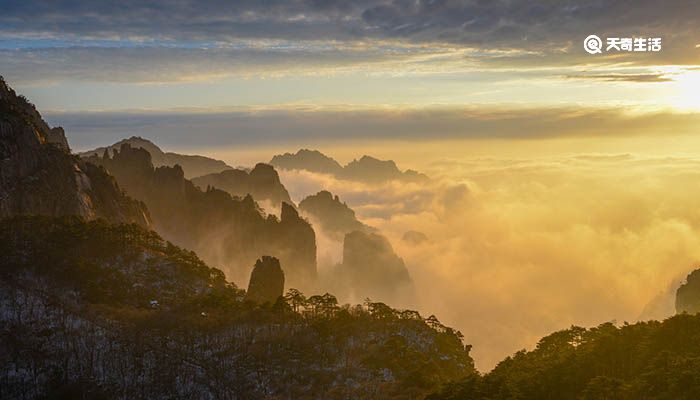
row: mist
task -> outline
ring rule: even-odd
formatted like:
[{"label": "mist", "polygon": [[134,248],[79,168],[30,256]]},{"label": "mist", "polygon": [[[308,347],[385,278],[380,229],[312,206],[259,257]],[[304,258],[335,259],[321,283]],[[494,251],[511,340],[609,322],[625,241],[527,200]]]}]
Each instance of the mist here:
[{"label": "mist", "polygon": [[[700,261],[700,215],[696,200],[700,194],[700,159],[689,157],[655,157],[630,154],[583,154],[530,159],[494,158],[442,159],[423,163],[423,170],[432,178],[429,184],[392,183],[377,185],[337,180],[330,176],[302,171],[280,171],[281,178],[295,202],[322,189],[330,190],[355,210],[359,219],[388,237],[396,252],[403,258],[415,284],[414,296],[394,299],[396,307],[414,307],[426,315],[435,314],[443,322],[462,331],[480,370],[490,370],[498,361],[520,349],[531,349],[541,336],[573,325],[592,326],[606,321],[631,322],[646,318],[662,318],[672,315],[672,297],[678,283]],[[319,269],[326,263],[338,260],[341,245],[317,230]],[[418,244],[401,240],[406,230],[423,232],[429,240]]]}]

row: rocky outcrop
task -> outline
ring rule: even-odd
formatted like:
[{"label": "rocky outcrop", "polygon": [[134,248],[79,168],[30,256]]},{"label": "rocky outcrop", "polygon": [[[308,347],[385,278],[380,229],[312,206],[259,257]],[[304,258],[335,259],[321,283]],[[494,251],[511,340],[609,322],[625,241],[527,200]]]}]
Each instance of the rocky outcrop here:
[{"label": "rocky outcrop", "polygon": [[129,195],[144,202],[151,211],[155,230],[167,239],[179,245],[193,250],[208,263],[222,267],[232,281],[244,281],[248,278],[249,268],[262,255],[273,255],[284,265],[288,281],[296,287],[304,288],[309,286],[316,276],[316,247],[315,234],[309,223],[300,217],[292,205],[282,203],[281,219],[273,215],[265,215],[250,195],[243,198],[234,198],[227,192],[213,188],[202,191],[185,178],[183,169],[179,166],[154,168],[148,151],[125,144],[120,149],[107,157],[92,156],[85,160],[104,166],[117,180]]},{"label": "rocky outcrop", "polygon": [[695,314],[700,312],[700,269],[696,269],[689,274],[686,279],[686,282],[679,287],[676,292],[676,299],[675,304],[677,314],[684,313]]},{"label": "rocky outcrop", "polygon": [[355,231],[347,234],[344,239],[343,252],[343,262],[339,269],[347,281],[347,285],[359,296],[374,298],[391,299],[401,290],[412,287],[412,280],[405,266],[403,259],[396,254],[387,238],[378,234]]},{"label": "rocky outcrop", "polygon": [[240,169],[233,169],[205,175],[192,179],[193,183],[202,189],[212,187],[223,190],[236,197],[244,197],[249,194],[257,201],[268,201],[275,207],[280,207],[282,202],[293,204],[288,192],[281,182],[278,174],[274,167],[268,164],[258,163],[250,172]]},{"label": "rocky outcrop", "polygon": [[257,260],[251,274],[247,292],[246,293],[246,300],[261,304],[270,303],[275,303],[279,297],[283,295],[284,291],[284,273],[277,258],[268,256],[264,256]]},{"label": "rocky outcrop", "polygon": [[345,234],[354,231],[372,232],[373,229],[357,220],[354,211],[343,202],[341,202],[338,196],[334,196],[329,192],[324,190],[307,197],[299,203],[299,209],[319,224],[322,230],[338,240],[342,240]]},{"label": "rocky outcrop", "polygon": [[0,218],[16,215],[45,215],[52,216],[75,215],[88,219],[102,218],[114,222],[128,222],[148,226],[150,222],[147,210],[142,204],[124,195],[115,182],[103,169],[89,164],[70,154],[68,144],[62,127],[50,128],[33,105],[22,96],[18,96],[0,77]]},{"label": "rocky outcrop", "polygon": [[142,148],[150,153],[153,165],[157,167],[162,166],[173,166],[178,165],[182,168],[186,178],[196,177],[231,169],[225,162],[218,160],[198,155],[187,155],[169,152],[165,152],[152,142],[146,139],[134,135],[133,137],[122,140],[108,147],[101,147],[78,154],[82,157],[102,156],[107,153],[112,154],[115,150],[119,150],[123,144],[128,144],[134,148]]},{"label": "rocky outcrop", "polygon": [[306,170],[312,172],[330,174],[340,179],[358,181],[370,183],[379,183],[394,180],[398,180],[406,182],[425,182],[430,179],[425,175],[413,170],[401,171],[393,160],[381,160],[365,155],[358,160],[354,160],[343,167],[335,160],[316,150],[301,149],[296,154],[288,153],[281,155],[275,155],[269,163],[280,169],[295,170]]}]

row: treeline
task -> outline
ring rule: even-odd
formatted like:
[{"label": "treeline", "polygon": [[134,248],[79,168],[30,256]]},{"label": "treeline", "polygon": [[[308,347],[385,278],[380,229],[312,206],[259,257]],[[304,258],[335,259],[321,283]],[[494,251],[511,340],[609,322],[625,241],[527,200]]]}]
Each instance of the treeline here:
[{"label": "treeline", "polygon": [[78,218],[23,217],[0,221],[0,322],[3,338],[0,343],[0,398],[36,398],[52,393],[64,393],[67,398],[91,397],[124,399],[157,398],[212,398],[235,399],[266,398],[421,398],[447,382],[464,378],[475,373],[468,346],[463,345],[460,333],[442,325],[434,316],[424,318],[414,311],[394,309],[382,303],[367,301],[362,305],[340,305],[332,294],[307,296],[293,288],[273,304],[260,305],[245,301],[245,292],[225,280],[221,272],[204,264],[196,255],[162,240],[158,235],[134,225],[113,225],[100,221],[86,222]]},{"label": "treeline", "polygon": [[575,327],[542,338],[533,351],[521,351],[499,363],[494,370],[483,376],[473,375],[460,382],[447,385],[439,392],[428,397],[429,400],[487,399],[583,399],[591,400],[700,399],[700,315],[681,314],[661,322],[653,321],[617,326],[609,322],[590,329]]}]

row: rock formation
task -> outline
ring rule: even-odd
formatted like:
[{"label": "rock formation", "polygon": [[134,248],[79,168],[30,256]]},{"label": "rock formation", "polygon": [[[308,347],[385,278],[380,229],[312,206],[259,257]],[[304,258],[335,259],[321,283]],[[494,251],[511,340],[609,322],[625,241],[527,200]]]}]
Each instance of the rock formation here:
[{"label": "rock formation", "polygon": [[192,182],[203,190],[210,186],[219,189],[223,190],[234,196],[242,198],[249,194],[257,201],[269,201],[273,206],[279,207],[283,201],[292,205],[292,201],[288,192],[281,182],[278,174],[274,167],[268,164],[258,163],[250,172],[240,169],[231,169],[216,173],[209,174],[192,179]]},{"label": "rock formation", "polygon": [[80,153],[81,157],[103,156],[106,154],[112,154],[115,150],[119,150],[123,144],[128,144],[134,148],[142,148],[150,153],[153,165],[157,167],[162,166],[172,166],[179,165],[183,170],[185,177],[189,179],[191,178],[232,169],[232,168],[222,161],[198,155],[186,155],[169,152],[165,152],[152,142],[146,139],[134,135],[133,137],[119,141],[111,146],[105,147],[100,147],[96,149]]},{"label": "rock formation", "polygon": [[275,155],[269,163],[280,169],[295,170],[306,170],[312,172],[330,174],[340,179],[350,180],[371,183],[379,183],[394,180],[409,182],[424,182],[430,180],[427,176],[412,170],[401,171],[392,160],[381,160],[365,155],[358,160],[354,160],[343,167],[335,160],[316,150],[301,149],[296,154],[288,153],[281,155]]},{"label": "rock formation", "polygon": [[264,256],[257,260],[251,274],[246,297],[247,300],[261,304],[268,303],[275,303],[279,297],[283,295],[284,291],[284,273],[277,258],[268,256]]},{"label": "rock formation", "polygon": [[146,208],[140,203],[123,195],[116,183],[103,169],[85,162],[70,154],[69,146],[62,127],[50,128],[33,105],[22,96],[18,96],[0,77],[0,218],[16,215],[47,215],[52,216],[75,215],[88,219],[103,218],[109,221],[138,223],[143,226],[149,226],[149,217]]},{"label": "rock formation", "polygon": [[250,265],[263,255],[276,256],[285,267],[288,281],[296,287],[306,288],[316,277],[316,247],[315,234],[309,223],[300,218],[293,206],[283,203],[280,220],[273,215],[264,215],[252,197],[234,198],[225,191],[212,188],[202,191],[184,177],[184,170],[179,166],[154,168],[150,154],[145,150],[124,144],[121,149],[106,157],[93,156],[85,159],[103,166],[113,175],[129,195],[144,202],[151,211],[155,229],[167,239],[181,246],[195,250],[197,254],[210,264],[222,266],[232,281],[246,281]]},{"label": "rock formation", "polygon": [[373,229],[358,221],[353,210],[340,200],[338,196],[334,196],[329,192],[324,190],[307,197],[299,203],[299,209],[306,214],[319,223],[322,230],[338,240],[342,240],[345,234],[354,231],[372,232]]},{"label": "rock formation", "polygon": [[340,267],[342,274],[347,280],[347,285],[359,296],[365,297],[390,299],[401,290],[412,286],[412,280],[405,266],[403,259],[396,254],[387,238],[379,234],[356,231],[347,234],[344,239],[343,254],[343,261]]},{"label": "rock formation", "polygon": [[677,313],[684,313],[695,314],[700,312],[700,269],[696,269],[689,274],[686,279],[686,282],[681,285],[676,292],[676,299],[675,304]]}]

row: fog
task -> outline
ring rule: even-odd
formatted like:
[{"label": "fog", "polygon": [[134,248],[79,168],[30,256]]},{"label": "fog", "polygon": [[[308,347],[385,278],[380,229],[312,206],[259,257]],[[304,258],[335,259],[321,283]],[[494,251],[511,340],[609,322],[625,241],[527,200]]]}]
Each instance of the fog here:
[{"label": "fog", "polygon": [[[324,188],[337,195],[356,211],[358,218],[387,236],[406,264],[415,284],[415,297],[393,307],[416,307],[424,316],[435,314],[441,321],[462,331],[480,370],[489,370],[500,360],[518,350],[532,347],[541,336],[573,325],[591,326],[607,321],[632,322],[642,318],[662,318],[672,313],[672,296],[678,283],[700,261],[700,208],[696,207],[700,192],[700,159],[689,157],[655,157],[632,154],[583,154],[526,159],[473,157],[448,159],[421,160],[421,170],[431,177],[430,184],[393,183],[374,185],[336,180],[331,176],[300,171],[280,171],[281,178],[295,202]],[[338,260],[342,252],[341,244],[318,232],[319,268]],[[421,244],[402,242],[402,235],[409,230],[423,232],[429,240]],[[400,168],[414,167],[405,161]]]}]

